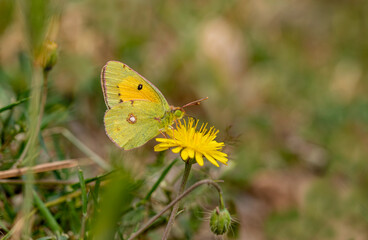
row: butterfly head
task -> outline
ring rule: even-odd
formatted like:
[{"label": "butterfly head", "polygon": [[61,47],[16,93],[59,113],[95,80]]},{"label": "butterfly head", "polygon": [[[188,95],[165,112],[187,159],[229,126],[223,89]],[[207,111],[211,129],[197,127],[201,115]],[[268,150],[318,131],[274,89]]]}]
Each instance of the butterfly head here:
[{"label": "butterfly head", "polygon": [[185,112],[184,108],[190,106],[194,105],[198,105],[203,101],[209,98],[207,97],[189,103],[184,105],[183,107],[177,107],[171,106],[171,113],[173,114],[174,118],[174,120],[183,118],[185,114]]},{"label": "butterfly head", "polygon": [[171,113],[173,114],[174,118],[174,120],[183,118],[185,114],[185,112],[183,108],[181,107],[175,107],[171,106]]}]

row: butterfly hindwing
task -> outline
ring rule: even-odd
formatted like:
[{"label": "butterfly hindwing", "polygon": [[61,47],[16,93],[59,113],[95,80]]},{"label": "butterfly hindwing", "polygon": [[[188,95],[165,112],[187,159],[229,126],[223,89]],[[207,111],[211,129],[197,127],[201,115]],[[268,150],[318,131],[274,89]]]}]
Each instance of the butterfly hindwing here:
[{"label": "butterfly hindwing", "polygon": [[138,147],[142,145],[157,135],[158,135],[161,127],[160,123],[158,119],[161,119],[165,113],[160,105],[156,103],[144,100],[137,100],[135,101],[129,101],[118,104],[106,111],[104,119],[106,133],[114,143],[125,150],[127,150]]},{"label": "butterfly hindwing", "polygon": [[170,108],[166,100],[159,90],[152,84],[147,80],[129,67],[125,64],[117,61],[110,61],[102,68],[101,79],[101,83],[103,91],[106,104],[109,109],[122,102],[133,100],[146,100],[155,103],[159,105],[163,108],[167,110]]}]

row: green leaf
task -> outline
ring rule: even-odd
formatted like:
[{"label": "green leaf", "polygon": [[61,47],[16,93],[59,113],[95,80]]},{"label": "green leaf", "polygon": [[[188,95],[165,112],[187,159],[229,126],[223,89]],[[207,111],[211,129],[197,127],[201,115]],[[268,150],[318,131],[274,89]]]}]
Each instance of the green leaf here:
[{"label": "green leaf", "polygon": [[28,98],[23,98],[25,99],[22,99],[16,102],[10,104],[2,108],[0,108],[0,113],[4,111],[9,110],[18,105],[28,100]]}]

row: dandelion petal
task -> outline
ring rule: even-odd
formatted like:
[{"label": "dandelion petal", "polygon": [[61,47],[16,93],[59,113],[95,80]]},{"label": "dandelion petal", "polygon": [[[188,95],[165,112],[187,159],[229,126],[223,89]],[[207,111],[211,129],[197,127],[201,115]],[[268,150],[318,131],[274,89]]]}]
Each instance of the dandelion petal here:
[{"label": "dandelion petal", "polygon": [[155,153],[156,152],[163,151],[169,149],[166,147],[164,147],[160,145],[156,145],[154,148]]},{"label": "dandelion petal", "polygon": [[212,163],[214,165],[218,167],[219,167],[219,165],[214,158],[213,158],[209,155],[205,153],[204,156],[205,154],[206,159]]},{"label": "dandelion petal", "polygon": [[194,154],[195,154],[194,150],[190,148],[187,148],[189,158],[193,159],[194,158]]},{"label": "dandelion petal", "polygon": [[175,153],[179,153],[182,149],[182,147],[176,147],[172,149],[172,152]]},{"label": "dandelion petal", "polygon": [[187,149],[186,148],[181,151],[181,156],[184,161],[187,160],[189,155]]},{"label": "dandelion petal", "polygon": [[201,166],[203,166],[203,157],[201,153],[197,152],[196,153],[196,159],[197,163]]}]

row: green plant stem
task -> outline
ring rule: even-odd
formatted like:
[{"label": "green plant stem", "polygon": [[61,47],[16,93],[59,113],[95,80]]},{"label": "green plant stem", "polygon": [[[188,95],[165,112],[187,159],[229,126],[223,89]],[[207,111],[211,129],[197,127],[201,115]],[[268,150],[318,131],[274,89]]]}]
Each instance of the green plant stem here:
[{"label": "green plant stem", "polygon": [[[185,167],[181,183],[178,193],[178,196],[182,194],[183,193],[189,176],[192,164],[190,160],[186,160],[188,161],[185,161]],[[164,240],[166,240],[168,237],[176,216],[179,207],[179,203],[178,203],[174,205],[167,225],[162,238]]]},{"label": "green plant stem", "polygon": [[[33,167],[35,160],[39,154],[39,144],[38,139],[39,129],[38,125],[40,113],[40,102],[42,91],[42,70],[38,67],[33,67],[32,74],[30,100],[28,108],[29,119],[27,136],[28,140],[26,147],[23,152],[21,157],[14,166],[16,166],[20,159],[20,163],[24,158],[26,163],[26,167]],[[25,175],[24,196],[22,206],[21,214],[27,217],[31,210],[33,203],[33,185],[34,177],[32,171],[28,171]],[[28,239],[31,234],[32,221],[25,221],[23,227],[20,232],[22,239]]]},{"label": "green plant stem", "polygon": [[224,204],[222,192],[219,192],[219,206],[221,210],[224,210],[225,208],[225,204]]},{"label": "green plant stem", "polygon": [[137,237],[142,233],[152,224],[161,216],[168,210],[185,197],[195,189],[200,186],[206,184],[208,184],[214,186],[218,192],[222,195],[222,191],[220,186],[219,186],[217,182],[223,182],[220,180],[215,182],[215,181],[209,179],[205,179],[198,182],[192,185],[179,196],[158,213],[149,220],[136,232],[129,237],[128,240],[132,240]]},{"label": "green plant stem", "polygon": [[[39,100],[39,96],[35,101],[40,101],[39,104],[40,104],[38,110],[39,111],[37,124],[35,129],[33,129],[34,133],[34,138],[36,138],[37,137],[40,130],[41,125],[44,112],[44,108],[46,103],[47,98],[47,94],[48,86],[47,88],[48,78],[48,72],[43,71],[43,81],[41,99]],[[22,163],[26,156],[29,150],[29,149],[33,143],[32,136],[28,139],[28,141],[21,155],[17,161],[13,164],[12,169],[16,168]],[[37,71],[36,67],[33,71]]]}]

